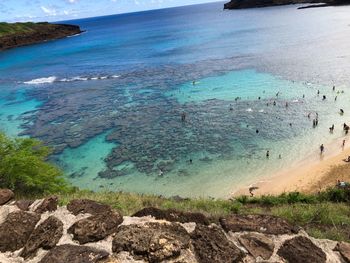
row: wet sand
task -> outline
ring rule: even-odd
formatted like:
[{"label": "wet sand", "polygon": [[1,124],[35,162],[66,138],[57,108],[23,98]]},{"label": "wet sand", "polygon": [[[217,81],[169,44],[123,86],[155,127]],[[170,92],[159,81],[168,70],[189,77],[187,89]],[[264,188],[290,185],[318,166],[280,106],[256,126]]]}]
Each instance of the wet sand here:
[{"label": "wet sand", "polygon": [[350,164],[343,161],[345,159],[350,155],[350,139],[347,137],[347,144],[344,149],[341,147],[343,138],[335,140],[331,145],[325,145],[326,151],[322,157],[316,149],[314,155],[307,157],[301,162],[295,164],[290,168],[280,171],[276,174],[232,193],[232,196],[249,195],[249,187],[258,187],[258,189],[254,191],[254,196],[269,195],[277,195],[286,192],[298,191],[305,193],[316,193],[319,191],[335,185],[337,180],[350,182]]}]

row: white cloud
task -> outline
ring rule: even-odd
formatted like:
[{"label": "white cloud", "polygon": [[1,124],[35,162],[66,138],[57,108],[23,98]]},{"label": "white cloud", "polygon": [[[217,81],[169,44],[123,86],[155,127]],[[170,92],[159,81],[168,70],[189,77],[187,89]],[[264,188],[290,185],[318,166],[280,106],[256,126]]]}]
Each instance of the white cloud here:
[{"label": "white cloud", "polygon": [[50,16],[56,16],[57,12],[55,9],[46,7],[45,6],[41,6],[42,11],[46,14]]}]

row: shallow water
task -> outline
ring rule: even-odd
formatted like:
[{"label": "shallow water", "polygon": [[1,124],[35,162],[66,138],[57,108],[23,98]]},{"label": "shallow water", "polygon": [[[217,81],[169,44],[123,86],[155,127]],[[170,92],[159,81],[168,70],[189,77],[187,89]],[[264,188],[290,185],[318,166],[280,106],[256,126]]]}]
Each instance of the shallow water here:
[{"label": "shallow water", "polygon": [[[10,135],[28,135],[41,139],[56,149],[52,161],[64,169],[68,179],[76,186],[96,190],[127,191],[168,195],[226,197],[238,188],[293,165],[308,156],[316,156],[320,142],[328,145],[343,136],[341,125],[349,120],[350,100],[348,85],[350,78],[347,69],[350,65],[350,29],[348,22],[349,7],[323,8],[298,11],[294,6],[222,12],[222,2],[204,5],[79,20],[68,22],[78,24],[88,31],[79,36],[11,50],[0,53],[0,128]],[[317,111],[319,115],[319,127],[311,127]],[[328,129],[334,123],[336,128],[334,134],[329,134]],[[185,122],[180,121],[182,112],[186,113]],[[345,109],[345,115],[339,115],[339,108]],[[266,150],[270,150],[270,159],[265,158]],[[332,91],[332,85],[336,85],[336,92]]]}]

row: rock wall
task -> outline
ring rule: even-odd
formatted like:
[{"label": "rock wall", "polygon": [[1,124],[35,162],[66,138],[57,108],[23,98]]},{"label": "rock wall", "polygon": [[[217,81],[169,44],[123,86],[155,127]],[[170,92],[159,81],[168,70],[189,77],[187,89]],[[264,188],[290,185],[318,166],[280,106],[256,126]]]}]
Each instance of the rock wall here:
[{"label": "rock wall", "polygon": [[321,263],[350,262],[350,244],[328,240],[315,239],[309,236],[301,229],[292,225],[280,218],[264,215],[241,215],[233,214],[213,223],[203,215],[198,213],[185,213],[173,210],[160,210],[156,208],[146,208],[131,216],[123,216],[106,205],[89,200],[73,200],[67,206],[59,207],[57,197],[51,197],[41,200],[30,201],[26,200],[11,201],[13,194],[7,190],[0,190],[0,263],[7,263],[82,263],[93,263],[97,262],[108,263],[139,263],[150,262],[189,263],[266,262]]},{"label": "rock wall", "polygon": [[33,44],[42,42],[66,37],[78,34],[82,32],[79,26],[62,24],[37,23],[35,29],[35,30],[29,32],[23,33],[10,34],[2,37],[0,37],[0,51],[3,50],[21,46]]}]

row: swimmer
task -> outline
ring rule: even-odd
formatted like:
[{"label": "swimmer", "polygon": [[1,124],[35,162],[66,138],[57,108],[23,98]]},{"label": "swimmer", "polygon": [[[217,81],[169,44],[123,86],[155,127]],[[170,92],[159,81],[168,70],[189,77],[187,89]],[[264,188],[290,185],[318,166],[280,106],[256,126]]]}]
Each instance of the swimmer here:
[{"label": "swimmer", "polygon": [[342,109],[340,109],[340,114],[343,115],[344,114],[344,110]]},{"label": "swimmer", "polygon": [[258,128],[257,130],[256,128],[256,134],[260,133],[259,132]]},{"label": "swimmer", "polygon": [[270,154],[268,149],[266,153],[266,158],[269,158]]},{"label": "swimmer", "polygon": [[326,100],[326,95],[323,95],[323,100]]},{"label": "swimmer", "polygon": [[335,85],[333,85],[333,89],[331,90],[335,91]]},{"label": "swimmer", "polygon": [[273,105],[276,106],[276,101],[275,102],[274,100]]},{"label": "swimmer", "polygon": [[334,101],[337,101],[337,97],[336,95]]}]

